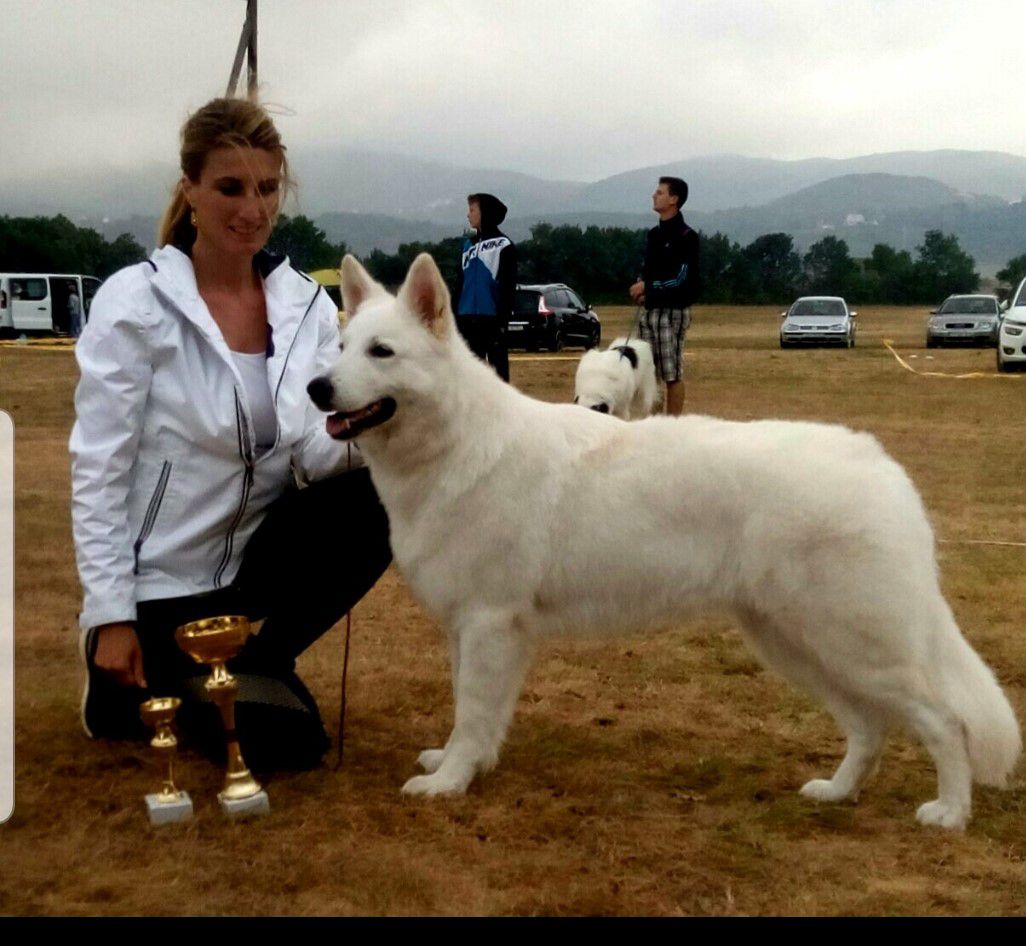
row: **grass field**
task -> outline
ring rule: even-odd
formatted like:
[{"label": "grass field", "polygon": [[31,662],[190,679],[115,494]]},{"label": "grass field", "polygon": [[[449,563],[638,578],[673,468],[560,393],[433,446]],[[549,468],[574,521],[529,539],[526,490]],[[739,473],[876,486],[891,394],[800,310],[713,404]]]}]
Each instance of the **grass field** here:
[{"label": "grass field", "polygon": [[[79,592],[71,547],[67,451],[76,369],[70,350],[0,347],[0,404],[16,424],[16,809],[0,832],[0,914],[1003,914],[1026,914],[1026,793],[1021,768],[1010,790],[976,789],[973,821],[964,835],[924,829],[912,820],[916,805],[936,796],[932,766],[919,745],[898,734],[858,805],[818,806],[795,793],[806,780],[833,772],[844,742],[825,712],[753,661],[726,620],[689,625],[657,637],[553,647],[545,650],[528,678],[499,767],[456,800],[407,800],[398,793],[420,750],[445,738],[451,718],[451,694],[444,640],[392,569],[355,611],[344,766],[266,779],[273,812],[246,825],[222,819],[215,798],[222,776],[201,758],[184,753],[178,779],[192,794],[197,815],[189,825],[155,829],[146,822],[141,799],[159,780],[145,746],[88,741],[78,726],[80,672],[75,644]],[[993,370],[993,350],[925,350],[925,309],[863,308],[855,350],[778,350],[779,308],[698,307],[686,355],[688,410],[731,418],[781,417],[845,423],[874,433],[918,483],[935,525],[944,590],[967,637],[996,671],[1021,718],[1026,714],[1026,547],[1026,531],[1026,376],[963,380],[917,376],[903,369],[881,343],[890,337],[912,366],[954,374]],[[300,667],[332,728],[338,705],[342,625],[305,654]],[[534,397],[570,400],[575,361],[541,355],[514,358],[513,382]],[[630,309],[601,309],[606,343],[628,323]]]}]

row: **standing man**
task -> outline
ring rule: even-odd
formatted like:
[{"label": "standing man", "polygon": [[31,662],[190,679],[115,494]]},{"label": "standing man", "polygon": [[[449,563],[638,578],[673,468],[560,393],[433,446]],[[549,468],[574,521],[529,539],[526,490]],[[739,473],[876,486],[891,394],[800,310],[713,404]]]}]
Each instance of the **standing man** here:
[{"label": "standing man", "polygon": [[82,327],[82,309],[75,282],[69,283],[69,292],[67,304],[69,320],[70,333],[72,337],[77,338],[81,335]]},{"label": "standing man", "polygon": [[517,275],[517,258],[515,245],[498,228],[505,218],[508,208],[495,196],[485,193],[469,194],[467,220],[475,235],[464,240],[457,289],[456,321],[458,329],[473,352],[491,365],[503,380],[509,382],[509,365],[506,334],[509,320],[513,312]]},{"label": "standing man", "polygon": [[654,210],[661,220],[647,235],[642,274],[629,290],[632,301],[647,308],[639,323],[639,337],[652,345],[657,371],[666,386],[665,414],[682,414],[684,403],[683,354],[685,335],[690,323],[690,307],[698,297],[699,235],[685,223],[680,211],[688,196],[688,185],[680,178],[663,176],[652,196]]}]

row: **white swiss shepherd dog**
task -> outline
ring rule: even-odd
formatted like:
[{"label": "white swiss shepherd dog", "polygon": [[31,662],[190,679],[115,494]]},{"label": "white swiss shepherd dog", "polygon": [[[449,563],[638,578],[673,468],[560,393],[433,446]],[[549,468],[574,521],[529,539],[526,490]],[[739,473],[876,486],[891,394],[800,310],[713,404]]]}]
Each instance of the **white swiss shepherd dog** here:
[{"label": "white swiss shepherd dog", "polygon": [[808,781],[801,793],[820,802],[855,798],[876,764],[889,729],[902,723],[921,740],[936,764],[940,796],[917,809],[920,823],[962,829],[971,815],[971,782],[1004,785],[1022,748],[1017,719],[993,675],[963,637],[939,589],[933,536],[920,498],[906,474],[870,435],[825,424],[781,421],[729,422],[702,416],[658,417],[627,423],[605,414],[531,399],[502,381],[470,352],[457,333],[445,285],[430,255],[416,258],[396,298],[389,294],[349,255],[341,264],[344,305],[352,317],[342,331],[338,362],[308,387],[334,438],[357,438],[389,517],[395,561],[415,595],[448,629],[455,700],[454,726],[445,746],[419,754],[423,774],[408,780],[402,791],[414,795],[463,794],[477,773],[495,766],[535,644],[556,635],[611,634],[673,627],[708,609],[732,612],[752,650],[766,663],[822,702],[847,736],[847,753],[832,778]]},{"label": "white swiss shepherd dog", "polygon": [[650,344],[642,340],[619,337],[604,351],[592,350],[585,353],[579,363],[575,376],[575,403],[602,413],[608,413],[625,420],[649,416],[654,409],[660,393],[655,374],[654,360]]}]

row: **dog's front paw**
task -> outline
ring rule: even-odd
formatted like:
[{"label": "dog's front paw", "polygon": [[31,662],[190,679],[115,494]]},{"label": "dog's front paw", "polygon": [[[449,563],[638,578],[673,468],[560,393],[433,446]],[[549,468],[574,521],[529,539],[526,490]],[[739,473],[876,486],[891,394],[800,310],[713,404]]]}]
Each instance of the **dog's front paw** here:
[{"label": "dog's front paw", "polygon": [[417,764],[422,768],[424,772],[430,775],[436,772],[440,766],[444,757],[445,749],[428,749],[420,753],[417,760]]},{"label": "dog's front paw", "polygon": [[838,802],[854,797],[838,788],[833,780],[823,779],[813,779],[805,784],[800,790],[800,794],[813,800],[827,802]]},{"label": "dog's front paw", "polygon": [[921,824],[941,827],[958,830],[963,830],[968,822],[970,813],[967,807],[950,805],[938,799],[924,804],[917,810],[916,818]]},{"label": "dog's front paw", "polygon": [[421,796],[456,795],[464,794],[469,783],[469,779],[461,779],[443,776],[436,772],[435,774],[416,776],[407,781],[402,789],[402,794]]}]

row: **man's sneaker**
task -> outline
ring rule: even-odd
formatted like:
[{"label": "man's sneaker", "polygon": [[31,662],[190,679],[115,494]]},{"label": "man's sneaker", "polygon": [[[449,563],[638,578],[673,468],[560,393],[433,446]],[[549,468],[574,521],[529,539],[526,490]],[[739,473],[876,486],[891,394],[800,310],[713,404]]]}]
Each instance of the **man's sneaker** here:
[{"label": "man's sneaker", "polygon": [[149,734],[140,717],[139,706],[149,696],[144,689],[134,686],[120,686],[107,674],[96,668],[93,662],[96,648],[95,633],[91,630],[80,636],[80,652],[85,666],[86,674],[81,703],[81,717],[83,728],[87,736],[94,738],[139,740],[148,738]]}]

